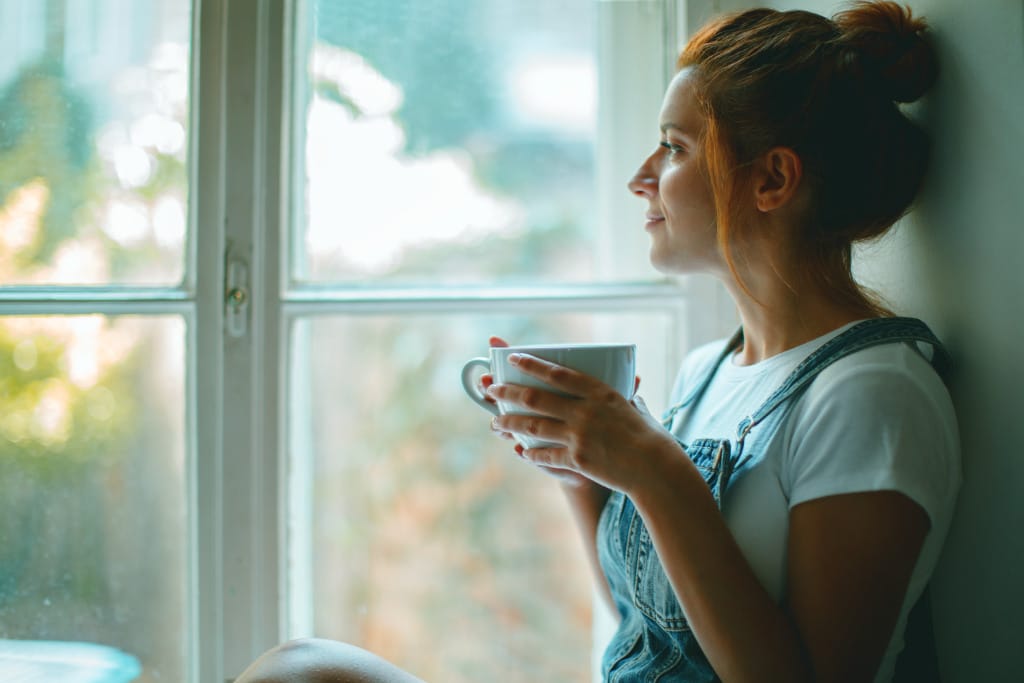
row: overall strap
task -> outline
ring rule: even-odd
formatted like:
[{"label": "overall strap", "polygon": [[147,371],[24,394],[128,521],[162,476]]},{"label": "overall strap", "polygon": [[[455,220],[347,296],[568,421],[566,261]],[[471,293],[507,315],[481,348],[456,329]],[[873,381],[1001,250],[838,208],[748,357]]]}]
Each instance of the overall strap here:
[{"label": "overall strap", "polygon": [[742,441],[751,428],[762,421],[773,411],[793,396],[807,387],[823,369],[843,357],[872,346],[888,343],[899,342],[909,343],[915,350],[920,351],[916,346],[919,341],[928,344],[934,349],[930,362],[940,377],[949,365],[949,357],[939,341],[924,322],[914,318],[892,317],[866,320],[856,324],[819,347],[799,364],[777,390],[750,416],[744,419],[738,427],[738,438]]},{"label": "overall strap", "polygon": [[693,388],[686,393],[683,398],[664,412],[662,422],[666,428],[670,428],[673,419],[680,410],[698,401],[711,383],[720,365],[727,358],[739,347],[743,338],[741,327],[727,342],[720,353],[716,356],[714,361],[705,365],[702,369],[703,375]]}]

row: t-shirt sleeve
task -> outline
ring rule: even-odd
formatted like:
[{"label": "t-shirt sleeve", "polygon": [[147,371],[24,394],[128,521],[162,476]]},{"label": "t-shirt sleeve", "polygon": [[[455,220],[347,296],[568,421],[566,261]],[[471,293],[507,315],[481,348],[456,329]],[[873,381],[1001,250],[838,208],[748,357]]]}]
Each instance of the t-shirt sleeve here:
[{"label": "t-shirt sleeve", "polygon": [[790,422],[791,444],[782,475],[788,494],[790,507],[817,498],[846,493],[889,490],[901,492],[922,506],[932,521],[954,496],[959,474],[959,445],[955,417],[947,391],[931,370],[886,364],[837,364],[823,372],[797,404]]}]

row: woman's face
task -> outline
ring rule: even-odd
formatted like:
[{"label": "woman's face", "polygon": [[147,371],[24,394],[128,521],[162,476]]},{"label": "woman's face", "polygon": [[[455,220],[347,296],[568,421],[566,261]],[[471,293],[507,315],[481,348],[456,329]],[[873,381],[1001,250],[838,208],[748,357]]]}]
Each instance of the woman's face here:
[{"label": "woman's face", "polygon": [[712,192],[705,169],[704,154],[700,142],[706,124],[695,97],[692,69],[682,69],[667,88],[660,115],[661,143],[643,163],[627,186],[632,192],[648,201],[646,229],[652,238],[650,260],[658,271],[675,274],[694,272],[723,272],[727,267],[717,244],[716,215]]}]

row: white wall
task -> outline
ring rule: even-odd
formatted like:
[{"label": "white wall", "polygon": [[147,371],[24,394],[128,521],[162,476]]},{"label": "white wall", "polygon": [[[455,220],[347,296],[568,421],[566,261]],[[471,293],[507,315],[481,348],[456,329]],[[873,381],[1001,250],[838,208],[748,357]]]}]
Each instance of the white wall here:
[{"label": "white wall", "polygon": [[[943,68],[936,88],[911,111],[931,130],[935,144],[933,167],[918,207],[886,240],[859,253],[858,273],[882,292],[898,312],[924,318],[950,347],[957,366],[950,383],[961,424],[965,481],[954,526],[934,582],[933,597],[941,669],[944,683],[1024,681],[1020,666],[1024,658],[1024,354],[1020,349],[1024,334],[1024,2],[1020,0],[906,0],[930,21]],[[769,4],[780,9],[806,9],[829,15],[842,5],[822,0],[777,0]],[[734,0],[690,0],[698,17],[710,9],[732,9],[753,4]]]},{"label": "white wall", "polygon": [[948,344],[957,362],[951,385],[961,423],[965,481],[955,523],[934,583],[934,605],[941,669],[946,683],[1021,680],[1020,664],[1024,655],[1024,376],[1024,355],[1018,350],[1024,337],[1024,76],[1024,4],[1019,0],[915,0],[913,6],[931,20],[943,70],[935,91],[916,108],[920,118],[932,132],[935,145],[932,172],[918,208],[892,240],[864,253],[864,272],[902,309],[925,318]]}]

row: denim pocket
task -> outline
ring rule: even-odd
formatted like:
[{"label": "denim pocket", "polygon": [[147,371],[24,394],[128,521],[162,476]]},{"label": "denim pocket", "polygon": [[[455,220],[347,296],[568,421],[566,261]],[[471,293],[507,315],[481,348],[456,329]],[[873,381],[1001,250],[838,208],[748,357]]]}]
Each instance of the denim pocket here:
[{"label": "denim pocket", "polygon": [[639,611],[666,631],[685,631],[689,630],[682,608],[666,575],[645,527],[637,514],[635,522],[638,526],[637,539],[636,570],[634,574],[633,599],[634,604]]},{"label": "denim pocket", "polygon": [[[626,556],[634,561],[633,582],[633,602],[638,610],[666,631],[689,631],[682,608],[669,581],[646,528],[639,515],[634,509],[629,538],[629,547]],[[720,505],[720,491],[718,479],[722,470],[722,460],[729,456],[728,442],[716,439],[700,439],[685,447],[689,456],[710,488],[716,500]]]}]

